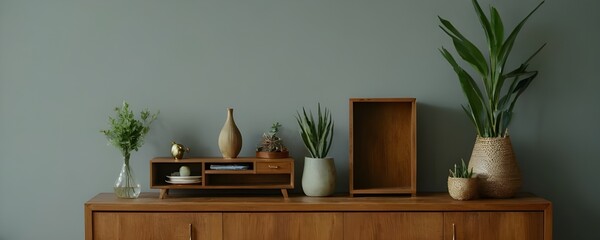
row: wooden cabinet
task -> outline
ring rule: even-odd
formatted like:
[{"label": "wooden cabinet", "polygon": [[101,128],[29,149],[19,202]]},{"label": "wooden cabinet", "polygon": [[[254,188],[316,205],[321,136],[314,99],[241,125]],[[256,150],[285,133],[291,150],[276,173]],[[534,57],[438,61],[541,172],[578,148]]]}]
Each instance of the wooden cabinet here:
[{"label": "wooden cabinet", "polygon": [[439,212],[389,212],[385,213],[344,213],[344,239],[355,240],[378,239],[442,239],[443,233],[443,213]]},{"label": "wooden cabinet", "polygon": [[184,240],[194,239],[217,240],[222,239],[222,221],[220,213],[155,213],[115,212],[98,212],[93,214],[93,239],[99,240],[130,239],[163,240]]},{"label": "wooden cabinet", "polygon": [[224,237],[225,240],[266,240],[275,239],[298,240],[343,240],[343,213],[223,213]]},{"label": "wooden cabinet", "polygon": [[552,240],[552,204],[547,200],[529,195],[523,195],[508,199],[482,199],[467,201],[452,200],[447,193],[419,194],[414,197],[366,197],[356,198],[345,196],[320,198],[299,196],[284,198],[273,196],[251,197],[179,196],[175,198],[158,199],[158,193],[142,193],[139,199],[118,199],[111,193],[102,193],[85,203],[85,240],[120,239],[190,239],[190,228],[192,239],[209,239],[242,240],[246,239],[273,240],[287,239],[330,240],[355,239],[366,240],[391,239],[476,240],[480,239],[499,240],[523,239],[530,240]]},{"label": "wooden cabinet", "polygon": [[460,240],[464,239],[475,240],[518,240],[522,239],[531,240],[540,240],[544,239],[544,212],[520,212],[448,212],[444,213],[444,227],[445,231],[444,236],[444,240]]}]

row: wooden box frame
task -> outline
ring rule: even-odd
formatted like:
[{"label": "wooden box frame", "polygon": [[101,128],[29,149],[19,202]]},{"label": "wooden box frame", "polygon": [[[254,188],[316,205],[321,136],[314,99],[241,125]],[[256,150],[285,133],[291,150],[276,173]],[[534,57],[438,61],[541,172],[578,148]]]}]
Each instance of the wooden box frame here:
[{"label": "wooden box frame", "polygon": [[350,98],[349,103],[350,107],[349,116],[349,190],[350,196],[361,194],[409,194],[416,196],[416,98]]}]

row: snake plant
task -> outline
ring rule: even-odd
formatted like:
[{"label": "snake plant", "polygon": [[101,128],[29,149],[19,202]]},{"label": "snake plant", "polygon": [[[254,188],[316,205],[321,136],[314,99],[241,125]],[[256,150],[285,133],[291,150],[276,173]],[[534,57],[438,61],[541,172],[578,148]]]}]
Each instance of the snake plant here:
[{"label": "snake plant", "polygon": [[461,159],[461,165],[457,166],[457,164],[454,164],[454,171],[451,170],[453,169],[449,169],[449,176],[453,178],[471,178],[473,174],[473,168],[469,169],[467,166],[467,164],[465,164],[464,159]]},{"label": "snake plant", "polygon": [[302,114],[297,113],[296,119],[300,127],[300,132],[302,139],[312,158],[326,158],[331,146],[333,135],[334,124],[330,112],[326,107],[322,113],[320,104],[318,104],[317,119],[315,120],[311,111],[307,114],[306,110],[303,108]]},{"label": "snake plant", "polygon": [[481,84],[477,83],[474,79],[464,68],[459,65],[451,53],[443,47],[440,51],[443,56],[449,63],[458,76],[460,84],[468,102],[467,106],[462,106],[476,128],[479,137],[505,137],[507,133],[507,128],[512,119],[513,109],[518,98],[523,93],[538,74],[538,72],[527,70],[530,60],[546,45],[545,43],[517,68],[509,72],[505,71],[508,58],[518,34],[525,23],[529,18],[544,2],[539,3],[510,33],[505,39],[503,23],[497,9],[491,6],[489,19],[482,10],[477,0],[471,0],[486,36],[488,55],[487,60],[482,51],[460,33],[448,20],[438,17],[441,23],[440,27],[451,39],[458,55],[473,68],[480,78]]}]

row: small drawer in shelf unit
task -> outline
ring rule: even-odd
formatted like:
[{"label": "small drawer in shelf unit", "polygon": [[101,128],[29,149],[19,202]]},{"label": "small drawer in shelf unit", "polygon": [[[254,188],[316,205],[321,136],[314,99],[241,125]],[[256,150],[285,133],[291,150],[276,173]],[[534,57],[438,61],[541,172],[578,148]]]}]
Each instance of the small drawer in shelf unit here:
[{"label": "small drawer in shelf unit", "polygon": [[258,173],[279,173],[288,174],[292,172],[293,171],[291,162],[257,162],[256,167],[257,174]]}]

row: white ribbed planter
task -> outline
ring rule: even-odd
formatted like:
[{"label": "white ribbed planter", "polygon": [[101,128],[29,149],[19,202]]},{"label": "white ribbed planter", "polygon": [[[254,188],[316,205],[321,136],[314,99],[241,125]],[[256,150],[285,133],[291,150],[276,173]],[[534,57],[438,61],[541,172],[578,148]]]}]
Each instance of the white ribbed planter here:
[{"label": "white ribbed planter", "polygon": [[336,176],[336,171],[334,162],[334,158],[313,158],[305,157],[304,168],[302,178],[302,188],[304,192],[307,196],[313,196],[317,197],[324,196],[329,196],[333,194],[335,190]]}]

